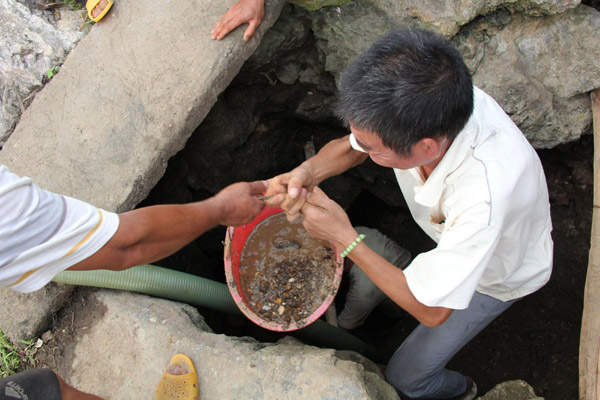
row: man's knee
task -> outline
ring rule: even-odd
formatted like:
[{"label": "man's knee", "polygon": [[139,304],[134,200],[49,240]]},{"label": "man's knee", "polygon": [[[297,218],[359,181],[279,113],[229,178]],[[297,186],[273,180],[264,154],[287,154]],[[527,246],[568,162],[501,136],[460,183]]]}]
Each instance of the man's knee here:
[{"label": "man's knee", "polygon": [[426,392],[431,379],[426,370],[423,369],[408,360],[402,363],[389,364],[385,372],[386,379],[389,384],[393,386],[400,395],[411,398],[419,398]]}]

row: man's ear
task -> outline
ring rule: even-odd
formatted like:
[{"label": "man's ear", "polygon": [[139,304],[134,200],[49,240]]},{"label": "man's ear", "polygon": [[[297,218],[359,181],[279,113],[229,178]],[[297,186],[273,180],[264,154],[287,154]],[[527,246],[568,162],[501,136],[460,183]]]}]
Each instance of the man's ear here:
[{"label": "man's ear", "polygon": [[419,149],[421,153],[430,159],[435,159],[440,156],[441,150],[441,144],[438,140],[431,138],[424,138],[419,141],[416,145]]}]

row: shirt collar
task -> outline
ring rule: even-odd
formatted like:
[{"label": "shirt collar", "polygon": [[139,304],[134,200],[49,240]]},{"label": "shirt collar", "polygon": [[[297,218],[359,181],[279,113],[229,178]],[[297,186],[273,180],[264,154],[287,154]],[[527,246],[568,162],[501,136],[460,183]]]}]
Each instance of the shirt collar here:
[{"label": "shirt collar", "polygon": [[[458,168],[461,164],[473,151],[478,145],[486,140],[493,132],[482,128],[483,115],[489,114],[486,109],[490,107],[490,98],[482,91],[474,86],[474,109],[472,114],[466,125],[454,140],[440,162],[434,169],[426,181],[420,186],[415,187],[415,201],[427,207],[431,207],[438,203],[445,186],[445,181],[448,176]],[[422,182],[422,176],[417,168],[410,170],[412,174],[420,177]]]}]

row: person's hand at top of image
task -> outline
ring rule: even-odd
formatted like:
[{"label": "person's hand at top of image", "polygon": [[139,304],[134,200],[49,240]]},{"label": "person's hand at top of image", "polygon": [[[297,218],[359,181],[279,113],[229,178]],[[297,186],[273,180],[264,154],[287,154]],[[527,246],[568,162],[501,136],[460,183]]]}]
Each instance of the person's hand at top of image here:
[{"label": "person's hand at top of image", "polygon": [[249,23],[243,36],[244,40],[247,41],[252,37],[256,29],[260,24],[264,15],[264,0],[239,0],[221,17],[211,32],[211,36],[213,40],[220,40],[222,39],[233,30],[243,23]]},{"label": "person's hand at top of image", "polygon": [[313,190],[315,183],[309,165],[304,164],[291,171],[277,176],[269,180],[268,188],[265,195],[273,200],[270,200],[278,205],[277,206],[285,210],[287,218],[290,222],[297,220],[301,215],[300,211],[305,203],[307,193]]}]

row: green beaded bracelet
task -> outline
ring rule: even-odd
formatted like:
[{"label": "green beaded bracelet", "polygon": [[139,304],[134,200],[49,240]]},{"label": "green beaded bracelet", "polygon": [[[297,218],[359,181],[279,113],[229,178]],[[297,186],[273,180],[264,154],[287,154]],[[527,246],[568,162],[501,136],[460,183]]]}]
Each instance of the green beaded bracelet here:
[{"label": "green beaded bracelet", "polygon": [[341,254],[339,255],[343,258],[347,256],[366,236],[365,234],[360,234]]}]

